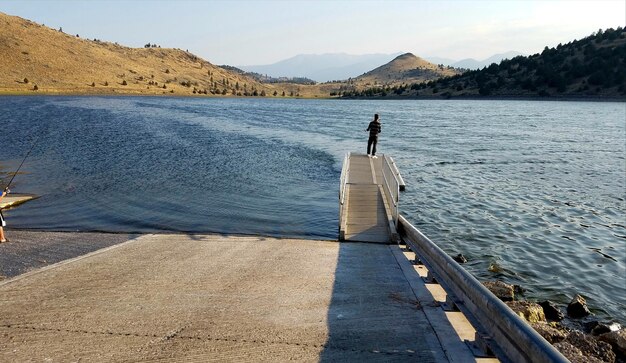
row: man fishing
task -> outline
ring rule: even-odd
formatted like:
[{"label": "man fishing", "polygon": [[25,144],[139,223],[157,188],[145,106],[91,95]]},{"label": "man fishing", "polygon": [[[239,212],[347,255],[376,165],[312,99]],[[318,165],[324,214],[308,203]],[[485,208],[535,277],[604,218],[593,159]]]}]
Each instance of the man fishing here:
[{"label": "man fishing", "polygon": [[366,131],[370,131],[367,148],[367,153],[369,157],[370,153],[371,149],[371,157],[376,158],[376,149],[378,138],[378,134],[382,131],[382,127],[379,118],[379,114],[374,114],[374,120],[370,122]]},{"label": "man fishing", "polygon": [[[8,242],[7,241],[5,237],[3,227],[5,227],[6,223],[2,214],[1,209],[0,210],[0,243]],[[0,196],[0,202],[10,191],[7,186],[2,192]]]}]

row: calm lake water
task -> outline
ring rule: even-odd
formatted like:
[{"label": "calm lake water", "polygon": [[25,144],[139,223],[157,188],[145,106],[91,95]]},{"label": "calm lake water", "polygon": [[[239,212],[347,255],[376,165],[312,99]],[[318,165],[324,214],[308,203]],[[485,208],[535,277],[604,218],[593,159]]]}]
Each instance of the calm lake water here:
[{"label": "calm lake water", "polygon": [[349,151],[365,152],[367,134],[365,129],[373,114],[380,113],[383,127],[378,150],[394,156],[408,187],[401,197],[401,213],[451,255],[462,253],[471,261],[464,266],[481,280],[499,279],[525,287],[527,299],[550,299],[565,305],[578,292],[586,297],[595,314],[602,318],[612,317],[626,323],[626,135],[626,103],[511,101],[373,101],[79,97],[1,97],[0,102],[0,178],[5,182],[36,139],[36,146],[14,183],[13,191],[39,194],[41,198],[5,213],[11,227],[67,231],[154,232],[217,232],[327,239],[337,239],[339,179],[343,155]]}]

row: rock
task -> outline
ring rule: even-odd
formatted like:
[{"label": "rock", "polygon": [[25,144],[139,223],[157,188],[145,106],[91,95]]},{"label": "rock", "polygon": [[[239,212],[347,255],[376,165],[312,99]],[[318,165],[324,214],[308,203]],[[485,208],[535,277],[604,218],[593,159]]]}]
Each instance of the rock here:
[{"label": "rock", "polygon": [[570,317],[575,318],[581,318],[590,315],[590,312],[587,306],[586,301],[582,296],[576,295],[569,304],[567,308],[567,312]]},{"label": "rock", "polygon": [[457,262],[461,264],[467,263],[468,261],[466,257],[462,254],[459,254],[456,256],[452,258]]},{"label": "rock", "polygon": [[594,357],[588,357],[583,354],[579,349],[567,342],[565,341],[554,344],[555,348],[572,363],[604,363],[603,361],[598,359]]},{"label": "rock", "polygon": [[612,332],[602,334],[598,338],[600,341],[608,343],[612,346],[614,351],[622,360],[626,360],[626,329],[622,329],[618,331],[610,331]]},{"label": "rock", "polygon": [[598,336],[608,332],[620,330],[621,326],[617,323],[609,323],[597,321],[592,321],[583,324],[585,330],[594,336]]},{"label": "rock", "polygon": [[563,329],[560,329],[554,326],[544,322],[539,322],[531,324],[532,328],[536,331],[545,339],[550,343],[553,344],[563,341],[568,336],[568,332]]},{"label": "rock", "polygon": [[512,301],[514,298],[514,293],[513,286],[505,283],[501,281],[487,281],[482,284],[493,293],[497,297],[501,300],[506,302],[507,301]]},{"label": "rock", "polygon": [[513,286],[514,294],[517,295],[523,295],[525,293],[526,289],[525,290],[522,286],[514,284]]},{"label": "rock", "polygon": [[539,305],[543,308],[544,314],[547,320],[556,321],[560,321],[564,319],[564,314],[555,304],[550,301],[546,300],[546,301],[539,302]]},{"label": "rock", "polygon": [[573,331],[568,334],[565,341],[579,349],[586,357],[594,357],[603,361],[611,363],[614,363],[616,359],[616,354],[614,353],[610,344],[603,341],[600,341],[593,337],[585,334],[579,331]]},{"label": "rock", "polygon": [[545,316],[542,307],[538,304],[526,301],[510,301],[505,303],[518,315],[530,323],[546,322]]}]

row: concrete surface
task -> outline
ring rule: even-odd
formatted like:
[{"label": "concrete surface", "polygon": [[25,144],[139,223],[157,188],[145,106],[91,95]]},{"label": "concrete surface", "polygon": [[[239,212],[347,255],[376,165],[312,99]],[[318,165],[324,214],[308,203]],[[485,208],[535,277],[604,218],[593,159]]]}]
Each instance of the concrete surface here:
[{"label": "concrete surface", "polygon": [[0,243],[0,281],[6,278],[16,276],[32,270],[37,269],[65,260],[79,256],[135,238],[140,235],[133,234],[91,233],[63,232],[54,232],[15,230],[5,228],[5,233],[8,243]]},{"label": "concrete surface", "polygon": [[467,348],[459,337],[449,333],[451,323],[441,320],[434,329],[422,306],[434,307],[432,297],[424,296],[423,281],[396,245],[387,245],[248,237],[180,235],[145,235],[133,240],[0,282],[0,361],[256,361],[401,361],[446,362],[451,354],[462,351],[466,358]]}]

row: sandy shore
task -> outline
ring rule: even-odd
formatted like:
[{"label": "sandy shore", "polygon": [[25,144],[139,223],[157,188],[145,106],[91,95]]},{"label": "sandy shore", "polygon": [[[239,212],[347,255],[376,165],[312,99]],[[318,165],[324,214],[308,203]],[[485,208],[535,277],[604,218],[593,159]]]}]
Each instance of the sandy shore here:
[{"label": "sandy shore", "polygon": [[13,230],[5,230],[9,243],[0,243],[0,280],[16,276],[32,270],[36,269],[68,259],[76,257],[138,237],[139,235],[133,234],[90,233],[74,232],[51,232],[35,231]]}]

